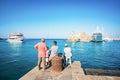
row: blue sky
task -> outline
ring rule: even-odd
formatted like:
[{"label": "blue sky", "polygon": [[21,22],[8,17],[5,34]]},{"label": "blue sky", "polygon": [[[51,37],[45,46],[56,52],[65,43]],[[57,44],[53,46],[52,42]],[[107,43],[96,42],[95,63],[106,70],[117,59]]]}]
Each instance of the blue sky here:
[{"label": "blue sky", "polygon": [[120,33],[119,31],[120,29],[120,0],[0,0],[0,37],[2,37],[7,38],[9,33],[16,32],[20,32],[24,34],[25,38],[39,38],[43,37],[48,38],[68,38],[72,32],[78,33],[79,32],[83,31],[89,34],[92,34],[95,30],[97,25],[103,28],[103,30],[107,35],[111,33],[116,37],[119,37]]}]

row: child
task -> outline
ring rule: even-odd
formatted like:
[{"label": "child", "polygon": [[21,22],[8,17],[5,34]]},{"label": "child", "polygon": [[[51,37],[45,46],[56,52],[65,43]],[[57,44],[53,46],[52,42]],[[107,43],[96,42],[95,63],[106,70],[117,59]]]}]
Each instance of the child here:
[{"label": "child", "polygon": [[48,47],[47,46],[46,57],[46,66],[48,66],[49,61],[50,51]]}]

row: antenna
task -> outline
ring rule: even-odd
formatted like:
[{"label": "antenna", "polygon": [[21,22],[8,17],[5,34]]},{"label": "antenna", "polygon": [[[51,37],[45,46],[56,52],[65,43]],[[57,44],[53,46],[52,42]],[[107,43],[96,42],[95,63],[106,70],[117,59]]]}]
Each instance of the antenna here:
[{"label": "antenna", "polygon": [[96,29],[94,33],[102,33],[102,32],[99,26],[97,25]]}]

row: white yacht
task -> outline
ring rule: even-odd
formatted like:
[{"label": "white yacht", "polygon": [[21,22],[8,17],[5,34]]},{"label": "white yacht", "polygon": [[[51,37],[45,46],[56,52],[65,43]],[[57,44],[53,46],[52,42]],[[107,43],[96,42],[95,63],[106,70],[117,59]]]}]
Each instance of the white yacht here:
[{"label": "white yacht", "polygon": [[102,32],[98,26],[97,27],[97,28],[95,32],[93,34],[93,40],[91,40],[95,42],[99,42],[103,41],[102,36],[103,38],[102,33]]},{"label": "white yacht", "polygon": [[8,37],[8,42],[23,42],[23,40],[24,38],[22,33],[17,32],[15,33],[11,33]]},{"label": "white yacht", "polygon": [[113,39],[111,38],[104,38],[103,41],[113,41]]}]

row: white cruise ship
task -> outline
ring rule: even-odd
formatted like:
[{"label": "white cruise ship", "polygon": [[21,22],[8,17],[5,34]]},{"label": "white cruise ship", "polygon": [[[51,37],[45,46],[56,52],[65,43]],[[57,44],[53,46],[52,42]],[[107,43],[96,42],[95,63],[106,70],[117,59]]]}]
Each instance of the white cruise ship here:
[{"label": "white cruise ship", "polygon": [[23,42],[24,37],[22,33],[17,32],[15,33],[11,33],[8,37],[8,42]]}]

